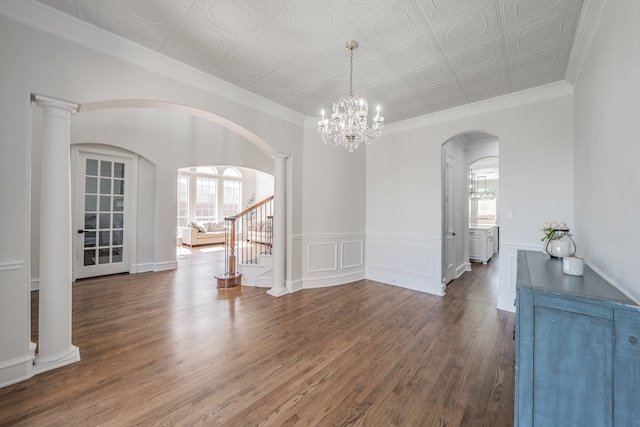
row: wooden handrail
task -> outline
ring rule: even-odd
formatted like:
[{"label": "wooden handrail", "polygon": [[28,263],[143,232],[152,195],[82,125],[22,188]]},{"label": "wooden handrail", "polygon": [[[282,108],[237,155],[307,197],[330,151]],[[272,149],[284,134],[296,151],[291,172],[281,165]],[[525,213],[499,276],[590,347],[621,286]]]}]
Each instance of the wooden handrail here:
[{"label": "wooden handrail", "polygon": [[226,217],[223,219],[227,219],[231,220],[232,219],[236,219],[245,215],[251,211],[256,209],[257,208],[266,204],[274,199],[274,196],[271,196],[254,205],[235,215]]}]

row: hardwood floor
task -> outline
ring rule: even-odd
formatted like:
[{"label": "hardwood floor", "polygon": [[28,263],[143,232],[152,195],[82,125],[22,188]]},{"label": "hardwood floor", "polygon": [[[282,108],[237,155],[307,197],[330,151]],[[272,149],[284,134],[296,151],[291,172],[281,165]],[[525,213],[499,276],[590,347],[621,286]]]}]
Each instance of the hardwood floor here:
[{"label": "hardwood floor", "polygon": [[499,262],[473,265],[473,270],[450,284],[444,298],[365,280],[348,285],[303,291],[277,298],[265,294],[266,289],[246,287],[218,292],[213,276],[222,265],[219,252],[203,247],[180,259],[178,271],[112,276],[78,281],[73,287],[73,343],[79,347],[82,361],[0,389],[0,426],[130,426],[134,425],[303,426],[513,426],[514,374],[513,314],[495,310]]}]

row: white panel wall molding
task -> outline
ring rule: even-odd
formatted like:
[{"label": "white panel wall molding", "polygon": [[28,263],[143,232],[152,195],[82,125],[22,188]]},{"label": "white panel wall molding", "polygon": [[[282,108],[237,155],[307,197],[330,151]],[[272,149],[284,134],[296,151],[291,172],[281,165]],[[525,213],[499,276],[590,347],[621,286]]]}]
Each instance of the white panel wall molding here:
[{"label": "white panel wall molding", "polygon": [[356,241],[343,241],[341,244],[341,252],[342,256],[341,261],[342,268],[347,268],[364,267],[364,243],[361,239]]},{"label": "white panel wall molding", "polygon": [[312,273],[334,271],[338,270],[338,246],[337,242],[325,242],[323,243],[309,243],[307,246],[307,272]]},{"label": "white panel wall molding", "polygon": [[23,261],[12,261],[10,262],[6,262],[0,263],[0,272],[14,270],[19,270],[24,268],[27,262]]},{"label": "white panel wall molding", "polygon": [[79,45],[96,50],[109,56],[118,58],[165,76],[199,88],[203,90],[269,113],[281,119],[297,125],[303,122],[304,116],[271,101],[242,89],[218,78],[200,71],[136,43],[83,21],[33,1],[15,0],[3,0],[0,4],[0,14],[21,23]]},{"label": "white panel wall molding", "polygon": [[497,309],[515,313],[516,282],[517,272],[517,254],[518,250],[535,251],[542,252],[542,246],[508,245],[501,242],[498,257],[493,262],[500,262],[499,275],[499,280],[500,286],[497,301]]},{"label": "white panel wall molding", "polygon": [[36,344],[32,342],[29,345],[29,352],[25,355],[9,360],[4,361],[0,363],[0,388],[31,378],[34,374],[33,365],[33,361],[35,357]]},{"label": "white panel wall molding", "polygon": [[366,278],[371,280],[437,295],[444,295],[445,288],[440,281],[441,271],[441,238],[427,238],[407,236],[397,236],[385,234],[376,234],[368,233],[366,241]]},{"label": "white panel wall molding", "polygon": [[[28,268],[26,260],[13,260],[0,263],[0,303],[4,303],[0,312],[0,324],[9,325],[13,328],[17,328],[15,318],[10,317],[17,304],[29,301],[30,296],[27,289],[23,290],[26,285]],[[22,331],[27,335],[26,339],[29,343],[23,347],[17,348],[11,348],[2,343],[0,350],[0,388],[18,382],[33,376],[33,361],[35,357],[35,345],[29,341],[28,333],[29,329]],[[28,310],[24,310],[21,314],[25,316],[29,316]]]},{"label": "white panel wall molding", "polygon": [[309,235],[294,237],[300,244],[303,252],[302,259],[306,261],[302,267],[302,279],[291,286],[295,290],[324,287],[344,284],[360,280],[365,278],[364,249],[365,235],[357,233],[346,233],[348,234]]}]

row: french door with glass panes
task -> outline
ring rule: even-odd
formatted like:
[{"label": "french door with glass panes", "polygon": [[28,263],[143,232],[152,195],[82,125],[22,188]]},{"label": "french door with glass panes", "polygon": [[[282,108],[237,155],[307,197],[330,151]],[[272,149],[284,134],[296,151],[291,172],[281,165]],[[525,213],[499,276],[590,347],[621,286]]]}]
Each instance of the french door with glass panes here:
[{"label": "french door with glass panes", "polygon": [[130,195],[131,159],[127,158],[80,151],[77,156],[76,209],[75,279],[126,272],[130,270],[129,252],[130,248],[129,235],[130,225]]}]

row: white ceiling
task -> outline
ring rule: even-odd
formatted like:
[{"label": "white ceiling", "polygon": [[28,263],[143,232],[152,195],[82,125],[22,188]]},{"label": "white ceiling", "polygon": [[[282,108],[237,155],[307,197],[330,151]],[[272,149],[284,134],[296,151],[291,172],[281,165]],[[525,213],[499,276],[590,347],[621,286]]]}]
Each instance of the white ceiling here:
[{"label": "white ceiling", "polygon": [[566,70],[583,0],[190,0],[37,0],[40,2],[238,86],[307,116],[319,116],[320,109],[330,110],[332,103],[349,92],[349,51],[344,46],[348,40],[357,40],[360,46],[354,53],[354,92],[367,98],[372,107],[379,103],[386,122],[394,122],[562,80]]}]

